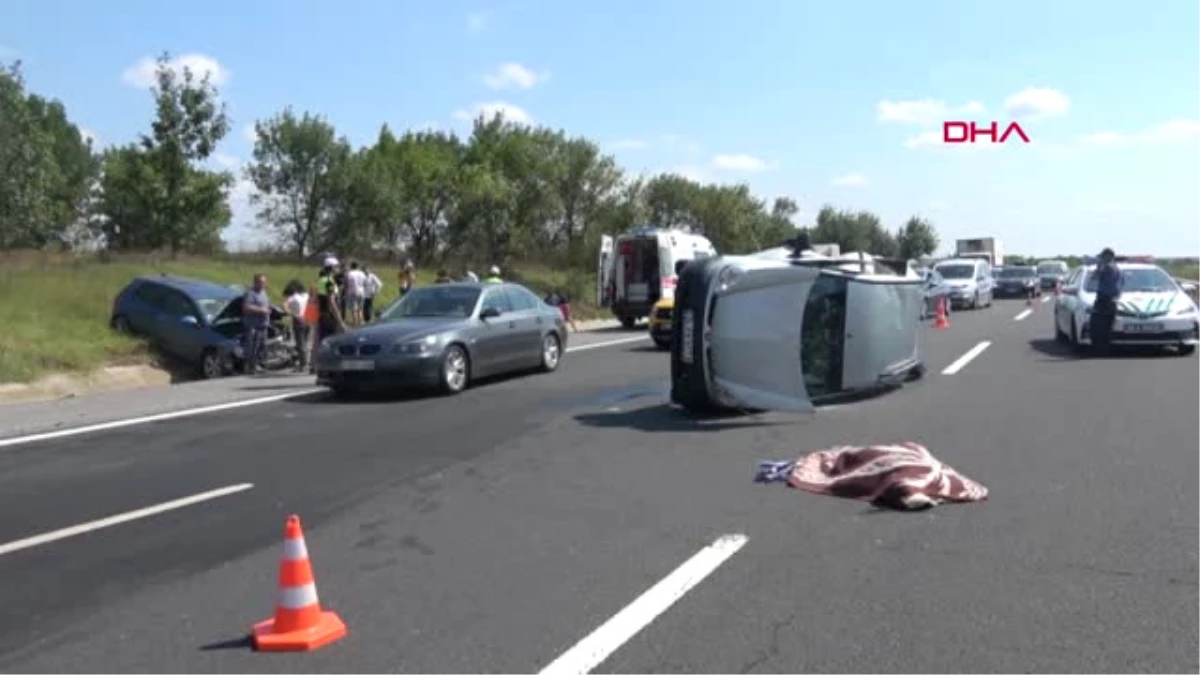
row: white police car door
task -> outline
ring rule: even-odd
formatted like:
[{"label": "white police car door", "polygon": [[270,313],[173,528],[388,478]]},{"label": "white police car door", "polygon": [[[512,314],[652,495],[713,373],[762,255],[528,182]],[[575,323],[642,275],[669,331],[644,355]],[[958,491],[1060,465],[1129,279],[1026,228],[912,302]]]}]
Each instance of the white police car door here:
[{"label": "white police car door", "polygon": [[[801,365],[802,328],[806,299],[820,272],[813,268],[748,261],[724,291],[718,288],[709,337],[711,356],[710,366],[715,386],[728,397],[751,409],[795,411],[812,410]],[[722,283],[720,275],[713,283]]]}]

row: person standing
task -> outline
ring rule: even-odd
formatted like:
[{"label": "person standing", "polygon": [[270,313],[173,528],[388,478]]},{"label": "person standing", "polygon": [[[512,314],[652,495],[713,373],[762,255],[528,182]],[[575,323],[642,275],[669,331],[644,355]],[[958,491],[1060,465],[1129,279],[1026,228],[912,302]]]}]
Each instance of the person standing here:
[{"label": "person standing", "polygon": [[478,283],[479,279],[478,275],[473,271],[469,269],[464,269],[463,279],[467,282],[474,283]]},{"label": "person standing", "polygon": [[311,328],[303,318],[310,298],[299,280],[292,280],[284,290],[285,309],[291,318],[293,338],[297,354],[296,371],[301,372],[307,370],[310,347]]},{"label": "person standing", "polygon": [[566,293],[555,287],[544,299],[545,303],[558,309],[565,322],[576,332],[579,330],[577,325],[572,317],[570,309],[569,299]]},{"label": "person standing", "polygon": [[452,283],[452,279],[450,277],[448,272],[443,269],[439,269],[436,274],[435,284],[447,284]]},{"label": "person standing", "polygon": [[357,326],[364,324],[364,305],[366,285],[366,275],[360,267],[358,262],[352,260],[349,266],[350,270],[346,273],[344,290],[346,298],[345,307],[345,313],[348,325]]},{"label": "person standing", "polygon": [[364,284],[364,291],[363,306],[362,310],[364,323],[369,323],[372,319],[374,315],[373,311],[375,298],[381,291],[383,286],[383,282],[368,266],[364,265],[362,269],[365,277]]},{"label": "person standing", "polygon": [[1111,333],[1116,315],[1116,302],[1120,297],[1123,286],[1122,273],[1115,263],[1115,254],[1111,248],[1105,248],[1100,255],[1100,262],[1094,272],[1097,278],[1096,296],[1090,318],[1090,330],[1092,343],[1100,354],[1107,354],[1110,348]]},{"label": "person standing", "polygon": [[[313,345],[314,350],[318,348],[323,340],[339,333],[346,328],[339,309],[340,301],[340,294],[338,285],[335,280],[335,274],[338,267],[338,262],[336,258],[330,257],[325,259],[318,278],[316,287],[318,307],[317,335]],[[310,363],[315,365],[316,358],[311,358]]]},{"label": "person standing", "polygon": [[271,309],[266,287],[267,280],[264,274],[259,273],[254,275],[251,289],[247,291],[243,297],[242,312],[244,372],[248,375],[256,374],[266,343],[267,329],[270,322]]}]

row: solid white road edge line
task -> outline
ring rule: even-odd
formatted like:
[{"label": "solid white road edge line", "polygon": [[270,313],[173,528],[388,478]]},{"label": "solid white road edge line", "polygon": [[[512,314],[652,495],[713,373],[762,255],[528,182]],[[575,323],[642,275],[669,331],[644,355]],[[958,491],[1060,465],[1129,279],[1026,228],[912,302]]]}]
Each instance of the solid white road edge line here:
[{"label": "solid white road edge line", "polygon": [[[54,431],[31,434],[0,439],[0,448],[47,440],[51,440],[89,433],[121,428],[143,424],[211,413],[274,402],[324,392],[324,388],[308,388],[291,392],[175,411],[87,425]],[[571,347],[564,351],[570,353],[650,339],[645,335]]]},{"label": "solid white road edge line", "polygon": [[1028,308],[1023,311],[1014,317],[1013,321],[1022,321],[1033,313],[1033,308]]},{"label": "solid white road edge line", "polygon": [[225,487],[140,509],[119,514],[0,545],[0,556],[108,527],[147,517],[251,489],[253,484],[246,483]]},{"label": "solid white road edge line", "polygon": [[982,341],[955,361],[945,368],[942,372],[943,375],[951,375],[958,372],[991,345],[991,341]]},{"label": "solid white road edge line", "polygon": [[654,620],[744,546],[748,540],[745,535],[736,534],[721,536],[713,543],[701,550],[541,671],[539,675],[585,675],[600,664],[630,639]]}]

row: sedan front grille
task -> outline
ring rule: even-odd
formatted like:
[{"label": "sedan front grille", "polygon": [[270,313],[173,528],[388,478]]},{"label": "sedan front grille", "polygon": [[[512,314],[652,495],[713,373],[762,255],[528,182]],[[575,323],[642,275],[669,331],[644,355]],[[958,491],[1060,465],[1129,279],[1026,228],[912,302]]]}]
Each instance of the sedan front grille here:
[{"label": "sedan front grille", "polygon": [[377,344],[363,344],[361,345],[341,345],[336,348],[337,354],[342,357],[365,356],[372,356],[378,354],[381,350],[381,345]]},{"label": "sedan front grille", "polygon": [[342,345],[337,347],[337,351],[338,355],[343,356],[352,356],[356,355],[356,347],[353,345]]}]

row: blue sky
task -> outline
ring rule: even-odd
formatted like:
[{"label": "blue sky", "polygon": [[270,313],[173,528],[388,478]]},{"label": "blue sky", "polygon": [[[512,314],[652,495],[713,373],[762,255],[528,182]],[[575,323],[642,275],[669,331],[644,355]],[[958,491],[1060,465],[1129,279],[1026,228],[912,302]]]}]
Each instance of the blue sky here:
[{"label": "blue sky", "polygon": [[[216,161],[233,167],[251,155],[245,127],[287,105],[325,114],[353,143],[370,143],[381,124],[467,130],[466,116],[486,105],[597,140],[631,172],[678,171],[708,181],[747,181],[761,197],[792,196],[802,205],[801,223],[810,221],[822,204],[875,211],[893,228],[913,213],[931,218],[946,244],[957,236],[999,236],[1010,253],[1040,254],[1096,251],[1103,246],[1162,255],[1196,255],[1200,249],[1200,5],[1194,0],[1162,0],[1145,6],[1112,0],[1054,0],[869,2],[613,0],[590,4],[525,0],[464,2],[267,0],[181,4],[173,14],[162,1],[124,0],[119,3],[9,0],[0,27],[0,58],[22,58],[31,89],[63,99],[75,120],[105,144],[128,142],[147,126],[152,110],[138,63],[165,50],[216,73],[235,124]],[[945,119],[1018,121],[1034,142],[964,147],[935,143]],[[244,184],[237,192],[235,239],[247,238]]]}]

